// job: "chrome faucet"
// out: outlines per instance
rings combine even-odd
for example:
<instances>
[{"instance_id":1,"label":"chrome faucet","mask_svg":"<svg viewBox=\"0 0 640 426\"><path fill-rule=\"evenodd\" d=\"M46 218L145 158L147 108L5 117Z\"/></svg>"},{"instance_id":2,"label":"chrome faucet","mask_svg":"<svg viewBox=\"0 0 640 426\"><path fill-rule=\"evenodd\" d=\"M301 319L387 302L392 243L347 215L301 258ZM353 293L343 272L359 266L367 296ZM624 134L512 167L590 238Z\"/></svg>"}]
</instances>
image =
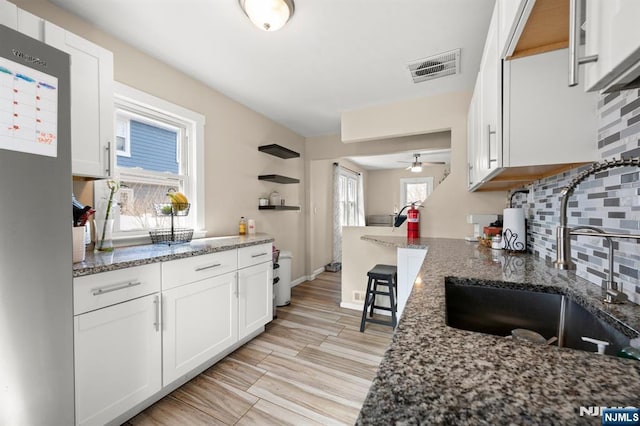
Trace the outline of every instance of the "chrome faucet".
<instances>
[{"instance_id":1,"label":"chrome faucet","mask_svg":"<svg viewBox=\"0 0 640 426\"><path fill-rule=\"evenodd\" d=\"M622 158L617 160L605 161L599 163L595 163L588 169L579 174L561 191L560 224L556 229L556 233L557 257L554 266L559 269L568 270L577 268L571 259L571 235L598 235L608 239L610 248L609 253L609 278L607 281L607 295L611 292L610 297L606 296L605 300L609 303L619 302L622 297L619 294L625 295L616 289L617 287L613 281L613 245L611 240L611 236L625 238L640 238L640 236L636 236L623 234L609 234L597 228L591 227L582 227L572 228L567 225L567 210L568 200L577 186L588 177L602 171L612 168L632 166L640 167L640 158ZM599 234L587 233L580 233L580 229L594 230Z\"/></svg>"}]
</instances>

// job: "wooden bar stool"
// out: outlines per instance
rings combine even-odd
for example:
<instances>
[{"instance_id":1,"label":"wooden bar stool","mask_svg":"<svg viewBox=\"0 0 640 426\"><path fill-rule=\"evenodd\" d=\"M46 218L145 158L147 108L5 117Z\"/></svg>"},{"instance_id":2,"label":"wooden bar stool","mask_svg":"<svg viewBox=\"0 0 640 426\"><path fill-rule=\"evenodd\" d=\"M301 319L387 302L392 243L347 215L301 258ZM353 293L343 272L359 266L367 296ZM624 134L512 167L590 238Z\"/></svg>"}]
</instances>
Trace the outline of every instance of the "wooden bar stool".
<instances>
[{"instance_id":1,"label":"wooden bar stool","mask_svg":"<svg viewBox=\"0 0 640 426\"><path fill-rule=\"evenodd\" d=\"M397 311L397 267L393 265L389 265L377 264L367 273L368 279L367 289L365 297L365 303L363 308L360 332L364 332L366 322L389 325L395 328L397 323L396 313ZM374 308L389 311L391 312L391 321L385 321L372 318L373 314ZM375 305L376 295L389 296L389 307ZM383 291L377 290L379 286L387 287L387 291ZM369 310L369 317L367 317L367 310Z\"/></svg>"}]
</instances>

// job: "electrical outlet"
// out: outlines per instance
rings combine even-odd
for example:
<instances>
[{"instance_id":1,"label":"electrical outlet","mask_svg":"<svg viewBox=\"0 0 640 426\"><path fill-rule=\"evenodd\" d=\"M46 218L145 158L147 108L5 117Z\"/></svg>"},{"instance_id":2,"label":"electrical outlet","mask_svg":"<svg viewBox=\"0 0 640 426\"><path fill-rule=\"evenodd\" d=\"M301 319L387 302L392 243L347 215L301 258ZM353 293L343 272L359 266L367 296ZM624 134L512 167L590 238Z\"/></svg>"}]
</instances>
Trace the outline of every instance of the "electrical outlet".
<instances>
[{"instance_id":1,"label":"electrical outlet","mask_svg":"<svg viewBox=\"0 0 640 426\"><path fill-rule=\"evenodd\" d=\"M352 294L352 300L355 302L364 302L365 298L365 291L353 291Z\"/></svg>"}]
</instances>

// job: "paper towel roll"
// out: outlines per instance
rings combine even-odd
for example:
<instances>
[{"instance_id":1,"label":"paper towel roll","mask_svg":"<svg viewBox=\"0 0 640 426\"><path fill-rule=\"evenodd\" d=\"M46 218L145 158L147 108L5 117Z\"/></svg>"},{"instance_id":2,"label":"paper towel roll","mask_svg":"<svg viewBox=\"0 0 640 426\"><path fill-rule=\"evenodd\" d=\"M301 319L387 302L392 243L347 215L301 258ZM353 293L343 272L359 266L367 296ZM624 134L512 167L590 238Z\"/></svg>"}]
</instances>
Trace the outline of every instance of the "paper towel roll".
<instances>
[{"instance_id":1,"label":"paper towel roll","mask_svg":"<svg viewBox=\"0 0 640 426\"><path fill-rule=\"evenodd\" d=\"M506 208L503 212L503 246L505 250L520 251L526 251L526 233L524 211L522 208Z\"/></svg>"}]
</instances>

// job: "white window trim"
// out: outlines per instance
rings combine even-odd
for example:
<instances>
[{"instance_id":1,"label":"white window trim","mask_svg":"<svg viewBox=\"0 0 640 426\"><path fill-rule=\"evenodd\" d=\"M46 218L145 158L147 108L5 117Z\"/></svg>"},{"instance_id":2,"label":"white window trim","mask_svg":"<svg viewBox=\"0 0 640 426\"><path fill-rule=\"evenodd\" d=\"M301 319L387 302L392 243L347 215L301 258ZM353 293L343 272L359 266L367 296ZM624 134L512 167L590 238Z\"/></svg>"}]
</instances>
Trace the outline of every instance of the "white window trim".
<instances>
[{"instance_id":1,"label":"white window trim","mask_svg":"<svg viewBox=\"0 0 640 426\"><path fill-rule=\"evenodd\" d=\"M124 138L125 138L124 150L121 150L117 149L116 151L116 155L119 156L127 157L131 157L130 147L130 127L129 122L128 120L125 124L125 134ZM117 117L116 120L116 137L118 136L117 133ZM122 114L117 114L120 115Z\"/></svg>"},{"instance_id":2,"label":"white window trim","mask_svg":"<svg viewBox=\"0 0 640 426\"><path fill-rule=\"evenodd\" d=\"M434 177L418 177L416 178L400 178L400 206L405 206L410 202L419 201L419 200L406 200L406 185L413 183L427 183L427 197L430 196L433 191L433 185ZM425 200L420 200L421 202Z\"/></svg>"},{"instance_id":3,"label":"white window trim","mask_svg":"<svg viewBox=\"0 0 640 426\"><path fill-rule=\"evenodd\" d=\"M193 134L186 133L191 147L185 154L189 156L188 164L196 170L189 170L189 178L186 182L192 200L196 208L191 207L190 214L195 214L195 228L194 237L203 237L206 233L204 216L205 192L204 165L204 154L205 136L204 127L207 119L203 115L116 81L114 85L114 99L117 104L125 106L129 103L137 108L147 108L154 113L159 112L168 117L173 117L180 121L188 121ZM148 231L135 232L119 233L114 236L114 240L124 242L128 244L140 242L149 242ZM114 127L115 125L115 113L114 115Z\"/></svg>"}]
</instances>

